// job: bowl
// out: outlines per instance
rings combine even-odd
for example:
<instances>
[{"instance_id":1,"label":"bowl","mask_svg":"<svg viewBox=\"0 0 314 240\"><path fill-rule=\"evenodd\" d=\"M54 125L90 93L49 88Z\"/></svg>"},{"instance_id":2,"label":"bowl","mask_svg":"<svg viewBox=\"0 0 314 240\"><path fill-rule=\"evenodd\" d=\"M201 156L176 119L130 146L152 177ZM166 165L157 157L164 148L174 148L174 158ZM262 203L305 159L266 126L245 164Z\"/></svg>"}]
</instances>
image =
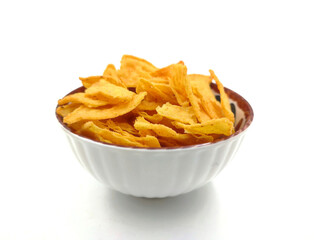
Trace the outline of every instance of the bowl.
<instances>
[{"instance_id":1,"label":"bowl","mask_svg":"<svg viewBox=\"0 0 314 240\"><path fill-rule=\"evenodd\" d=\"M57 115L60 125L64 132L77 159L84 168L96 179L107 186L107 187L122 193L138 197L155 198L161 198L180 195L194 190L203 186L212 180L220 173L235 155L253 119L253 111L250 105L245 99L235 92L225 87L225 90L228 95L232 109L235 114L235 133L216 142L196 145L171 148L159 148L161 149L128 147L107 144L95 141L78 135L72 132L62 121L61 117ZM211 86L215 93L217 98L219 98L218 90L216 85L212 83ZM68 94L84 91L83 86Z\"/></svg>"}]
</instances>

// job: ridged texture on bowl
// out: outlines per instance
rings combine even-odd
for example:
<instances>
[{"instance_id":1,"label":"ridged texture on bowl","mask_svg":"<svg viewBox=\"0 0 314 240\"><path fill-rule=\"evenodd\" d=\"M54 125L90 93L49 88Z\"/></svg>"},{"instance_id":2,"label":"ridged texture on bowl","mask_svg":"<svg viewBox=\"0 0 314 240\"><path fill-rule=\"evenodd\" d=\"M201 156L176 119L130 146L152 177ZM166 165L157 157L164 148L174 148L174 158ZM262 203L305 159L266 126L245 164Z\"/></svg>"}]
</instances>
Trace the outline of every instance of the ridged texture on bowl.
<instances>
[{"instance_id":1,"label":"ridged texture on bowl","mask_svg":"<svg viewBox=\"0 0 314 240\"><path fill-rule=\"evenodd\" d=\"M81 165L91 173L95 178L109 187L123 193L141 197L146 197L150 198L155 197L161 198L163 197L174 196L191 191L200 187L212 180L225 166L231 160L238 148L243 138L245 131L233 137L214 144L210 144L188 148L156 150L127 148L105 145L81 137L74 134L68 130L63 128L74 152Z\"/></svg>"}]
</instances>

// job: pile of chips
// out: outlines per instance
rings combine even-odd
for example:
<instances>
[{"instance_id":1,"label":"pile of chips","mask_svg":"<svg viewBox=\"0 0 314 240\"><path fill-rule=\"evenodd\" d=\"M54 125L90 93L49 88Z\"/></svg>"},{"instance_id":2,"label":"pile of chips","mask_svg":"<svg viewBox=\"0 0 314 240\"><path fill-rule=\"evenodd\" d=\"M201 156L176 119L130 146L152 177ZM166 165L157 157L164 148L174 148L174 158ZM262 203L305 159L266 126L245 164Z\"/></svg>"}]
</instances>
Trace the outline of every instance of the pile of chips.
<instances>
[{"instance_id":1,"label":"pile of chips","mask_svg":"<svg viewBox=\"0 0 314 240\"><path fill-rule=\"evenodd\" d=\"M92 76L80 79L84 87L83 91L68 95L58 101L57 113L65 124L76 134L98 141L114 145L152 148L185 146L217 141L234 133L234 115L231 110L229 100L223 86L213 71L209 70L210 76L195 74L187 74L187 68L182 61L163 68L158 68L146 60L125 54L121 60L120 69L116 69L114 65L109 64L101 76ZM216 99L210 84L214 79L220 94L220 102Z\"/></svg>"}]
</instances>

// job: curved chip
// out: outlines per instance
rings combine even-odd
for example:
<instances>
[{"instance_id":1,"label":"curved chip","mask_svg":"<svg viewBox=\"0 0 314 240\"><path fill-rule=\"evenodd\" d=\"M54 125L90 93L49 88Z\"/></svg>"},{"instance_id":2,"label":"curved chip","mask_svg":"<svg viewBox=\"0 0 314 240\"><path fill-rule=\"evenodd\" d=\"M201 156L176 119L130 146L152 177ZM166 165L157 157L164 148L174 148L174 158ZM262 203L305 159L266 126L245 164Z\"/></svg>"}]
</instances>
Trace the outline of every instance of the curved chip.
<instances>
[{"instance_id":1,"label":"curved chip","mask_svg":"<svg viewBox=\"0 0 314 240\"><path fill-rule=\"evenodd\" d=\"M76 109L82 105L78 103L70 103L65 105L59 106L57 107L56 112L59 115L63 117L65 117Z\"/></svg>"},{"instance_id":2,"label":"curved chip","mask_svg":"<svg viewBox=\"0 0 314 240\"><path fill-rule=\"evenodd\" d=\"M185 85L188 83L187 78L187 69L185 65L181 64L173 64L171 68L172 72L172 75L169 80L169 84L172 90L176 97L178 103L182 106L189 106L189 100L187 92L188 87Z\"/></svg>"},{"instance_id":3,"label":"curved chip","mask_svg":"<svg viewBox=\"0 0 314 240\"><path fill-rule=\"evenodd\" d=\"M175 98L173 93L171 94L169 94L169 89L166 90L162 85L151 82L147 79L142 78L138 81L136 89L137 94L138 93L143 91L147 92L148 96L152 98L150 99L155 99L155 101L162 102L166 102L177 103L176 98Z\"/></svg>"},{"instance_id":4,"label":"curved chip","mask_svg":"<svg viewBox=\"0 0 314 240\"><path fill-rule=\"evenodd\" d=\"M96 97L99 99L110 102L111 104L125 102L131 100L135 94L135 93L123 87L115 85L103 79L102 79L95 83L85 91L87 97Z\"/></svg>"},{"instance_id":5,"label":"curved chip","mask_svg":"<svg viewBox=\"0 0 314 240\"><path fill-rule=\"evenodd\" d=\"M97 120L113 118L123 115L131 111L137 107L144 98L146 96L146 92L142 92L140 93L135 95L132 100L128 102L115 105L111 107L95 108L89 108L85 106L82 105L69 114L63 119L65 123L70 124L82 120Z\"/></svg>"},{"instance_id":6,"label":"curved chip","mask_svg":"<svg viewBox=\"0 0 314 240\"><path fill-rule=\"evenodd\" d=\"M143 59L129 55L124 55L121 60L121 65L119 70L118 71L118 75L127 87L136 87L139 78L143 77L144 78L150 78L150 74L158 69L154 65L147 61Z\"/></svg>"},{"instance_id":7,"label":"curved chip","mask_svg":"<svg viewBox=\"0 0 314 240\"><path fill-rule=\"evenodd\" d=\"M213 119L205 123L192 124L190 125L184 124L180 122L173 122L173 125L178 128L182 128L184 129L186 133L195 134L207 135L212 134L223 134L227 136L229 136L234 133L234 129L233 122L226 118L220 118L218 119Z\"/></svg>"},{"instance_id":8,"label":"curved chip","mask_svg":"<svg viewBox=\"0 0 314 240\"><path fill-rule=\"evenodd\" d=\"M169 119L181 122L190 124L197 123L197 120L194 111L192 107L184 107L176 105L173 105L169 103L165 103L167 104L163 104L162 107L157 107L156 110L158 113L160 115Z\"/></svg>"},{"instance_id":9,"label":"curved chip","mask_svg":"<svg viewBox=\"0 0 314 240\"><path fill-rule=\"evenodd\" d=\"M91 77L82 78L84 77L79 77L80 81L81 79L82 84L85 88L89 88L92 85L97 82L101 79L102 79L102 76L89 76Z\"/></svg>"},{"instance_id":10,"label":"curved chip","mask_svg":"<svg viewBox=\"0 0 314 240\"><path fill-rule=\"evenodd\" d=\"M233 112L231 110L229 99L227 94L225 93L224 88L224 87L215 74L213 70L209 70L209 71L211 75L215 81L217 85L218 89L220 93L220 97L221 101L222 110L226 118L227 118L232 122L234 123L235 120Z\"/></svg>"},{"instance_id":11,"label":"curved chip","mask_svg":"<svg viewBox=\"0 0 314 240\"><path fill-rule=\"evenodd\" d=\"M86 94L84 93L78 92L80 93L76 93L65 96L64 98L59 100L58 103L59 105L63 105L71 102L72 103L80 103L85 105L88 107L98 107L108 105L109 103L110 102L98 99L91 98L86 96Z\"/></svg>"},{"instance_id":12,"label":"curved chip","mask_svg":"<svg viewBox=\"0 0 314 240\"><path fill-rule=\"evenodd\" d=\"M112 64L108 64L108 65L104 72L103 73L103 79L104 79L113 84L119 86L126 88L126 86L119 77L116 69L114 65Z\"/></svg>"}]
</instances>

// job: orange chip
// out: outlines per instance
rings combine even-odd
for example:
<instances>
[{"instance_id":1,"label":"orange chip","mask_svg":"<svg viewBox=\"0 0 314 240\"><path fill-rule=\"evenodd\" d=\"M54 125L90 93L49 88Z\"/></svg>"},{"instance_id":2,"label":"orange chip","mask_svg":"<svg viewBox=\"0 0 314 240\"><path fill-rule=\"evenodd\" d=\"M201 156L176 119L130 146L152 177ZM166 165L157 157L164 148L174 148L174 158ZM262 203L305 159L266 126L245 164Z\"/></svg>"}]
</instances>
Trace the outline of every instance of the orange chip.
<instances>
[{"instance_id":1,"label":"orange chip","mask_svg":"<svg viewBox=\"0 0 314 240\"><path fill-rule=\"evenodd\" d=\"M98 126L93 122L89 121L84 124L80 130L80 134L84 135L85 136L90 137L96 140L104 142L110 141L108 142L111 143L125 146L129 146L144 147L144 145L140 143L131 140L118 133L117 133L106 128L102 128Z\"/></svg>"},{"instance_id":2,"label":"orange chip","mask_svg":"<svg viewBox=\"0 0 314 240\"><path fill-rule=\"evenodd\" d=\"M187 76L186 78L187 73L187 69L185 65L179 64L173 64L172 67L172 75L170 79L169 78L169 83L172 90L176 97L178 103L182 106L189 106L189 99L186 90Z\"/></svg>"},{"instance_id":3,"label":"orange chip","mask_svg":"<svg viewBox=\"0 0 314 240\"><path fill-rule=\"evenodd\" d=\"M184 123L192 124L197 122L197 121L193 108L189 106L190 107L182 107L177 105L173 105L169 103L167 103L162 106L163 107L157 107L156 110L158 113L160 115L169 119L178 121Z\"/></svg>"},{"instance_id":4,"label":"orange chip","mask_svg":"<svg viewBox=\"0 0 314 240\"><path fill-rule=\"evenodd\" d=\"M89 88L92 85L97 82L101 79L102 79L102 76L91 76L86 78L80 77L78 78L80 79L82 83L85 88Z\"/></svg>"},{"instance_id":5,"label":"orange chip","mask_svg":"<svg viewBox=\"0 0 314 240\"><path fill-rule=\"evenodd\" d=\"M70 103L62 106L58 106L56 110L56 113L61 116L64 117L65 117L70 113L74 111L76 109L82 105L78 103Z\"/></svg>"},{"instance_id":6,"label":"orange chip","mask_svg":"<svg viewBox=\"0 0 314 240\"><path fill-rule=\"evenodd\" d=\"M227 136L229 136L234 133L234 129L233 122L226 118L220 118L218 119L213 119L205 123L192 124L190 125L184 124L180 122L173 122L173 125L178 128L182 128L184 129L186 133L195 134L207 135L210 134L223 134Z\"/></svg>"},{"instance_id":7,"label":"orange chip","mask_svg":"<svg viewBox=\"0 0 314 240\"><path fill-rule=\"evenodd\" d=\"M203 108L210 118L219 118L224 116L221 107L220 103L216 100L215 96L210 87L207 80L203 79L198 79L198 81L191 81L192 88L194 95L196 95L200 100L202 108Z\"/></svg>"},{"instance_id":8,"label":"orange chip","mask_svg":"<svg viewBox=\"0 0 314 240\"><path fill-rule=\"evenodd\" d=\"M156 71L157 69L154 65L147 61L143 59L128 55L124 55L121 60L121 65L119 71L118 69L118 74L120 78L124 83L127 87L136 87L139 78L150 78L150 73Z\"/></svg>"},{"instance_id":9,"label":"orange chip","mask_svg":"<svg viewBox=\"0 0 314 240\"><path fill-rule=\"evenodd\" d=\"M222 110L226 118L228 118L231 122L235 123L233 122L235 121L233 112L231 110L229 99L227 95L224 90L224 88L222 84L219 80L217 76L215 74L213 70L209 70L209 71L211 75L215 81L217 85L218 89L220 93L220 97L221 101Z\"/></svg>"},{"instance_id":10,"label":"orange chip","mask_svg":"<svg viewBox=\"0 0 314 240\"><path fill-rule=\"evenodd\" d=\"M135 94L135 93L123 87L118 86L111 83L107 81L102 79L95 83L85 91L87 97L96 97L99 99L110 102L111 104L125 102L131 100Z\"/></svg>"},{"instance_id":11,"label":"orange chip","mask_svg":"<svg viewBox=\"0 0 314 240\"><path fill-rule=\"evenodd\" d=\"M145 99L137 106L137 108L136 109L140 111L148 111L155 110L158 106L162 106L163 104L162 102L150 101L149 101Z\"/></svg>"},{"instance_id":12,"label":"orange chip","mask_svg":"<svg viewBox=\"0 0 314 240\"><path fill-rule=\"evenodd\" d=\"M174 139L174 140L182 142L189 142L189 144L191 140L191 136L187 134L182 134L178 133L171 128L166 126L162 124L154 124L147 121L142 117L137 117L135 123L134 122L134 127L138 130L148 130L153 131L156 135L161 137Z\"/></svg>"},{"instance_id":13,"label":"orange chip","mask_svg":"<svg viewBox=\"0 0 314 240\"><path fill-rule=\"evenodd\" d=\"M162 102L170 102L175 104L176 102L176 100L173 94L172 95L168 95L167 92L163 92L160 88L160 83L159 85L158 83L156 88L155 84L146 79L141 78L137 84L136 92L138 93L141 92L146 91L151 100L152 99L155 99L155 101Z\"/></svg>"},{"instance_id":14,"label":"orange chip","mask_svg":"<svg viewBox=\"0 0 314 240\"><path fill-rule=\"evenodd\" d=\"M185 89L189 100L193 109L198 120L198 121L202 123L207 121L211 119L202 107L202 104L201 99L198 98L194 93L192 87L192 85L189 78L186 77L185 80Z\"/></svg>"},{"instance_id":15,"label":"orange chip","mask_svg":"<svg viewBox=\"0 0 314 240\"><path fill-rule=\"evenodd\" d=\"M108 105L109 103L110 102L98 99L91 98L86 96L86 95L87 94L79 92L81 93L76 93L69 95L65 96L64 98L59 100L58 103L59 105L63 105L71 102L72 103L79 103L83 104L88 107L98 107Z\"/></svg>"},{"instance_id":16,"label":"orange chip","mask_svg":"<svg viewBox=\"0 0 314 240\"><path fill-rule=\"evenodd\" d=\"M158 114L149 115L147 112L141 111L137 111L136 113L140 116L146 119L150 122L155 123L159 123L163 118L164 117Z\"/></svg>"},{"instance_id":17,"label":"orange chip","mask_svg":"<svg viewBox=\"0 0 314 240\"><path fill-rule=\"evenodd\" d=\"M71 124L78 121L85 120L97 120L114 118L125 114L129 112L130 112L137 107L144 98L146 94L146 92L142 92L140 93L135 95L132 100L128 102L115 105L111 107L95 108L89 108L85 106L82 105L69 114L63 119L65 123L70 124Z\"/></svg>"},{"instance_id":18,"label":"orange chip","mask_svg":"<svg viewBox=\"0 0 314 240\"><path fill-rule=\"evenodd\" d=\"M212 76L208 76L199 74L188 74L187 76L190 81L193 82L197 82L201 81L205 82L209 85L212 81Z\"/></svg>"},{"instance_id":19,"label":"orange chip","mask_svg":"<svg viewBox=\"0 0 314 240\"><path fill-rule=\"evenodd\" d=\"M126 86L119 77L116 69L114 65L113 64L109 64L103 73L103 79L104 79L113 84L119 86L126 88Z\"/></svg>"},{"instance_id":20,"label":"orange chip","mask_svg":"<svg viewBox=\"0 0 314 240\"><path fill-rule=\"evenodd\" d=\"M130 123L125 120L117 119L119 118L113 118L115 119L106 120L104 124L105 124L110 128L121 131L126 132L132 135L137 136L139 135L139 133Z\"/></svg>"},{"instance_id":21,"label":"orange chip","mask_svg":"<svg viewBox=\"0 0 314 240\"><path fill-rule=\"evenodd\" d=\"M155 132L158 136L169 137L175 137L177 134L174 130L164 125L160 124L154 124L147 121L142 117L137 117L134 124L135 129L140 130L151 130Z\"/></svg>"},{"instance_id":22,"label":"orange chip","mask_svg":"<svg viewBox=\"0 0 314 240\"><path fill-rule=\"evenodd\" d=\"M95 139L99 141L103 141L105 142L110 141L110 143L127 146L144 147L146 147L159 148L160 146L159 142L157 138L152 136L141 137L137 137L130 134L126 132L122 132L124 131L120 129L118 131L114 131L118 129L114 128L115 129L111 130L104 125L101 124L99 125L91 121L89 121L84 124L81 129L81 134L83 134L91 136Z\"/></svg>"}]
</instances>

